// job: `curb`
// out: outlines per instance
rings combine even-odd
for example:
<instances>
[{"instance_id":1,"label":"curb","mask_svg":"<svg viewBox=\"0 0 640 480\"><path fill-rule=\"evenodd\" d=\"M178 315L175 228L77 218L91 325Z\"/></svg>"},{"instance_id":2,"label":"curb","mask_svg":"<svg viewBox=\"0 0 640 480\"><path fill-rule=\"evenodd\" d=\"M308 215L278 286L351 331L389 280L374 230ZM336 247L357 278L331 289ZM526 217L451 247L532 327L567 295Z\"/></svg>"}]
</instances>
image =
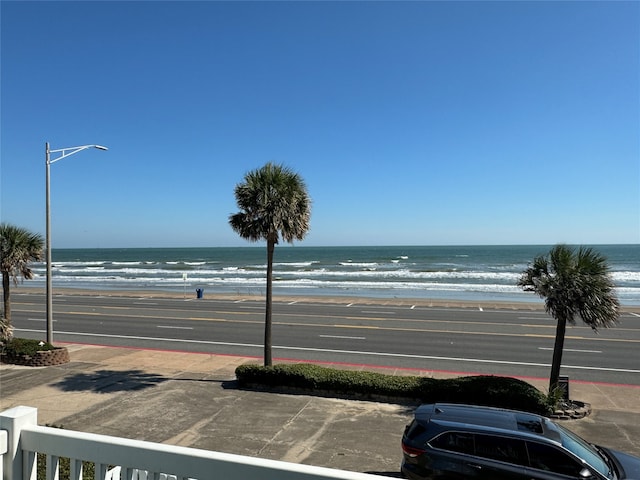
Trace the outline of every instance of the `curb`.
<instances>
[{"instance_id":1,"label":"curb","mask_svg":"<svg viewBox=\"0 0 640 480\"><path fill-rule=\"evenodd\" d=\"M556 420L571 420L584 418L590 415L592 410L591 404L584 402L571 400L560 403L559 407L548 417Z\"/></svg>"},{"instance_id":2,"label":"curb","mask_svg":"<svg viewBox=\"0 0 640 480\"><path fill-rule=\"evenodd\" d=\"M39 367L59 365L71 362L70 361L70 356L66 347L57 347L52 350L43 351L39 351L34 355L2 355L0 358L3 363L32 367Z\"/></svg>"}]
</instances>

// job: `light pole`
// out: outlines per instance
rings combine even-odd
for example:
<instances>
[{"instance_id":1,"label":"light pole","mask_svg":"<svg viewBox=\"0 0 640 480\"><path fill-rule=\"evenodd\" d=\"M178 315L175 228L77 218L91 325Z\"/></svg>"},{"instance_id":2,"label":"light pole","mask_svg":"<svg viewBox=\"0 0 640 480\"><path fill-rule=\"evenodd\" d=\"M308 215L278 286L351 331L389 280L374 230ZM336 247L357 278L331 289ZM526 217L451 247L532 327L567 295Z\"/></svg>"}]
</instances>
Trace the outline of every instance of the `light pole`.
<instances>
[{"instance_id":1,"label":"light pole","mask_svg":"<svg viewBox=\"0 0 640 480\"><path fill-rule=\"evenodd\" d=\"M101 150L108 150L108 148L100 145L88 145L51 150L48 141L46 144L46 318L46 339L47 343L53 343L53 325L52 302L52 267L51 240L50 189L50 165L64 158L72 155L86 149L93 148ZM59 157L51 160L51 153L62 153Z\"/></svg>"}]
</instances>

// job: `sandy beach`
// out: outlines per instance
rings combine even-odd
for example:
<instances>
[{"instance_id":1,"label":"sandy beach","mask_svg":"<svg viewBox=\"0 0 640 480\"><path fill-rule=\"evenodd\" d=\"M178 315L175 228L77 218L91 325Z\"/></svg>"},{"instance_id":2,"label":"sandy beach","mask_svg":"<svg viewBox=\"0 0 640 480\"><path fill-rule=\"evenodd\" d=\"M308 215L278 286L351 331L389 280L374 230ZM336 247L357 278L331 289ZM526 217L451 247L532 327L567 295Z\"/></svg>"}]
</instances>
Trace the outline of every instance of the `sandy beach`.
<instances>
[{"instance_id":1,"label":"sandy beach","mask_svg":"<svg viewBox=\"0 0 640 480\"><path fill-rule=\"evenodd\" d=\"M281 298L313 298L315 302L342 300L395 304L469 306L505 306L516 305L520 308L542 308L543 303L536 295L517 286L518 279L539 247L533 246L407 247L300 247L279 246L274 265L274 296ZM214 248L74 249L55 250L52 275L54 291L59 292L63 289L96 291L103 294L180 297L196 297L196 289L204 288L205 298L248 298L264 296L266 270L264 249L260 248L234 247ZM614 257L611 263L612 274L621 303L640 307L640 251L630 246L611 246L604 250ZM19 286L29 289L45 289L45 264L41 262L34 265L35 278Z\"/></svg>"},{"instance_id":2,"label":"sandy beach","mask_svg":"<svg viewBox=\"0 0 640 480\"><path fill-rule=\"evenodd\" d=\"M312 303L376 305L409 306L419 306L449 308L499 309L520 310L544 310L544 303L538 302L463 301L459 300L396 298L380 298L360 296L325 296L321 295L313 296L309 295L291 296L275 294L273 298L274 302L289 302ZM106 296L113 296L143 298L183 298L196 300L195 292L176 292L148 289L124 290L107 290L64 288L54 288L53 295ZM217 300L246 301L259 301L264 300L264 295L234 294L211 293L204 291L204 299ZM41 288L18 286L11 289L11 293L24 294L45 294L45 290ZM623 306L620 311L640 314L640 306Z\"/></svg>"},{"instance_id":3,"label":"sandy beach","mask_svg":"<svg viewBox=\"0 0 640 480\"><path fill-rule=\"evenodd\" d=\"M408 305L450 308L490 308L540 310L544 308L543 303L525 302L507 302L491 301L481 302L475 301L409 298L378 298L365 296L283 295L274 294L273 300L279 302L323 303L332 304L340 304L351 303L356 304L389 305L399 306ZM166 291L151 289L119 290L107 290L68 288L54 288L53 295L112 296L143 298L178 298L196 299L196 294L190 290L186 292ZM210 293L205 290L203 299L220 300L230 300L234 301L247 300L257 301L264 300L264 295L241 294ZM30 294L45 294L45 289L19 286L11 289L11 293Z\"/></svg>"}]
</instances>

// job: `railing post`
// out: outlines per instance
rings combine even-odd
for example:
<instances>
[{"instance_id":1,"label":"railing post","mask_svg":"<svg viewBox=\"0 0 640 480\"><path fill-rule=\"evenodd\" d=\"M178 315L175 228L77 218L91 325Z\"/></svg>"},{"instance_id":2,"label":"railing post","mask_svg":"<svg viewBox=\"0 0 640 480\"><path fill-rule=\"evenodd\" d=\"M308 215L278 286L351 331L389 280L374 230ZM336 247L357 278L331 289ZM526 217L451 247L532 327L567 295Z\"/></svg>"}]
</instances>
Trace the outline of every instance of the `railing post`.
<instances>
[{"instance_id":1,"label":"railing post","mask_svg":"<svg viewBox=\"0 0 640 480\"><path fill-rule=\"evenodd\" d=\"M20 406L4 411L0 413L0 430L7 430L7 453L2 457L3 469L3 473L2 480L23 480L23 469L31 473L31 478L35 479L36 472L35 465L35 454L24 458L20 443L21 430L26 426L37 425L37 409L32 407Z\"/></svg>"},{"instance_id":2,"label":"railing post","mask_svg":"<svg viewBox=\"0 0 640 480\"><path fill-rule=\"evenodd\" d=\"M0 480L4 479L4 459L8 452L8 431L0 429Z\"/></svg>"}]
</instances>

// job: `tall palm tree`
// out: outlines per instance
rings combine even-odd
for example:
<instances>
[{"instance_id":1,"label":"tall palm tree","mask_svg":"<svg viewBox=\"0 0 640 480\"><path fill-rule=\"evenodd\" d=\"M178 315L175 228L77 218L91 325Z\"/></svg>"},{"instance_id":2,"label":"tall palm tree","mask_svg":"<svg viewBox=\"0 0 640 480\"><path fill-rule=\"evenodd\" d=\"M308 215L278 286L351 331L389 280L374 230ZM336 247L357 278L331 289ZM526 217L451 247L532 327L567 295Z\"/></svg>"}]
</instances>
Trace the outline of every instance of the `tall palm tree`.
<instances>
[{"instance_id":1,"label":"tall palm tree","mask_svg":"<svg viewBox=\"0 0 640 480\"><path fill-rule=\"evenodd\" d=\"M12 225L3 222L0 226L0 270L2 274L3 297L4 303L4 316L7 322L10 323L11 317L10 288L10 280L12 279L17 286L19 276L25 279L33 279L33 273L28 264L32 261L37 261L41 259L43 254L44 244L43 238L40 234L32 233L25 229Z\"/></svg>"},{"instance_id":2,"label":"tall palm tree","mask_svg":"<svg viewBox=\"0 0 640 480\"><path fill-rule=\"evenodd\" d=\"M243 182L236 185L234 192L240 212L229 216L229 224L241 237L250 241L266 240L267 250L266 298L264 348L264 366L272 366L271 340L272 320L272 286L274 249L281 239L292 244L294 240L302 240L309 229L310 211L311 201L304 181L299 175L287 167L269 162L261 168L252 171L246 174Z\"/></svg>"},{"instance_id":3,"label":"tall palm tree","mask_svg":"<svg viewBox=\"0 0 640 480\"><path fill-rule=\"evenodd\" d=\"M560 371L567 322L574 326L576 316L580 317L586 325L590 326L594 331L601 327L610 327L616 324L619 313L619 302L615 293L606 258L591 248L581 247L577 251L563 244L554 246L547 255L536 257L533 262L523 273L518 282L518 286L522 287L524 291L531 291L545 299L545 310L557 321L557 325L549 387L550 393L557 389Z\"/></svg>"}]
</instances>

